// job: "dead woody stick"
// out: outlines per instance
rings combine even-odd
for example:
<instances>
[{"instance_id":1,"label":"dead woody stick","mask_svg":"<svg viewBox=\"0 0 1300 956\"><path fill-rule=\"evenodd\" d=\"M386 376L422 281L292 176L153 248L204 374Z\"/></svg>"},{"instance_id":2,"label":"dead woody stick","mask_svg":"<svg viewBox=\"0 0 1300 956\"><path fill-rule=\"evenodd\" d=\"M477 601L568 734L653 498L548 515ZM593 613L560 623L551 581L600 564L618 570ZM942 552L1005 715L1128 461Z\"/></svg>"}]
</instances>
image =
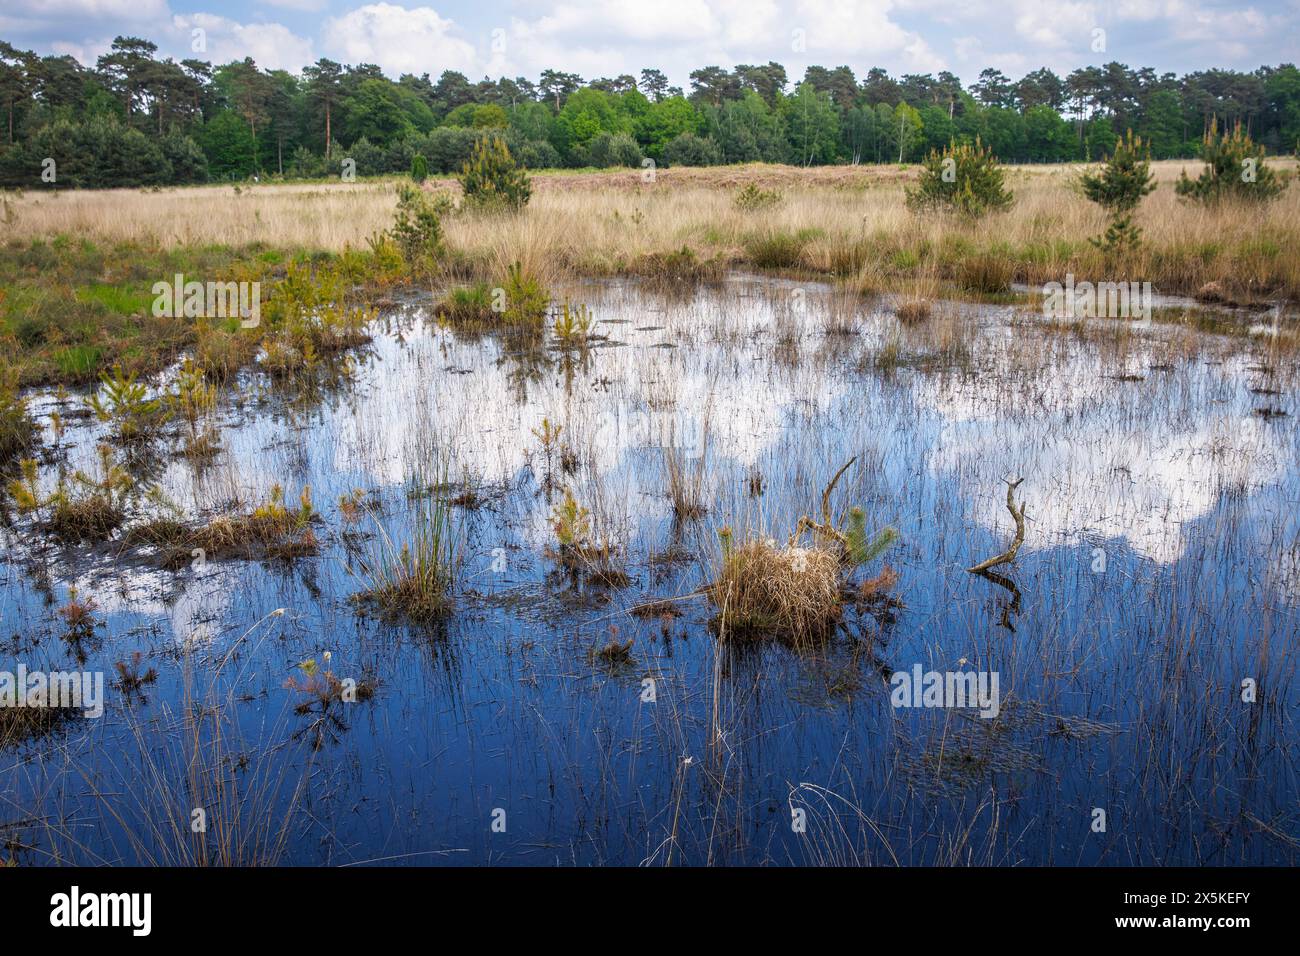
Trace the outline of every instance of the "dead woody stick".
<instances>
[{"instance_id":1,"label":"dead woody stick","mask_svg":"<svg viewBox=\"0 0 1300 956\"><path fill-rule=\"evenodd\" d=\"M822 497L822 509L823 523L819 524L808 515L801 516L787 546L794 547L800 536L806 530L810 530L837 541L842 547L847 548L848 544L846 536L834 526L830 506L830 494L842 476L856 460L857 456L852 456L839 470L824 489Z\"/></svg>"},{"instance_id":2,"label":"dead woody stick","mask_svg":"<svg viewBox=\"0 0 1300 956\"><path fill-rule=\"evenodd\" d=\"M1017 507L1013 494L1016 488L1024 481L1023 477L1013 481L1007 480L1007 507L1016 524L1016 532L1012 543L1009 549L1003 553L990 558L968 569L968 572L977 574L985 572L994 567L1013 562L1025 538L1025 509L1023 503Z\"/></svg>"}]
</instances>

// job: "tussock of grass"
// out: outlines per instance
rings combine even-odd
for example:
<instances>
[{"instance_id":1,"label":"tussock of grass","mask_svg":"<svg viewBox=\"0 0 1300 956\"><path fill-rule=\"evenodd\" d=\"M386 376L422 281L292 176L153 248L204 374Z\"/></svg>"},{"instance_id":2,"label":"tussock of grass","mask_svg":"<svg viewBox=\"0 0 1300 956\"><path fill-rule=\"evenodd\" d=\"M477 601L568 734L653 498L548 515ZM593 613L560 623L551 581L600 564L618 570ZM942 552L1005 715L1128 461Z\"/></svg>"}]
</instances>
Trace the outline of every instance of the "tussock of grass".
<instances>
[{"instance_id":1,"label":"tussock of grass","mask_svg":"<svg viewBox=\"0 0 1300 956\"><path fill-rule=\"evenodd\" d=\"M54 503L46 528L63 542L103 541L121 526L125 518L125 514L108 495L96 493L82 497L59 496Z\"/></svg>"},{"instance_id":2,"label":"tussock of grass","mask_svg":"<svg viewBox=\"0 0 1300 956\"><path fill-rule=\"evenodd\" d=\"M377 608L382 617L390 621L402 620L417 625L429 625L443 618L451 611L455 572L455 550L449 503L436 496L420 504L415 515L415 526L412 540L397 547L384 529L380 526L380 549L361 564L361 573L368 586L355 597L360 606Z\"/></svg>"},{"instance_id":3,"label":"tussock of grass","mask_svg":"<svg viewBox=\"0 0 1300 956\"><path fill-rule=\"evenodd\" d=\"M636 662L631 650L635 640L631 638L625 641L620 641L618 627L611 625L609 640L605 645L588 649L588 660L593 664L599 664L611 670L622 670L633 666Z\"/></svg>"},{"instance_id":4,"label":"tussock of grass","mask_svg":"<svg viewBox=\"0 0 1300 956\"><path fill-rule=\"evenodd\" d=\"M0 751L38 740L57 731L61 727L81 717L81 712L73 708L62 708L46 706L0 706Z\"/></svg>"},{"instance_id":5,"label":"tussock of grass","mask_svg":"<svg viewBox=\"0 0 1300 956\"><path fill-rule=\"evenodd\" d=\"M171 546L178 547L188 541L191 531L189 527L177 519L166 517L162 517L135 524L128 528L123 536L123 544L128 547L147 546Z\"/></svg>"},{"instance_id":6,"label":"tussock of grass","mask_svg":"<svg viewBox=\"0 0 1300 956\"><path fill-rule=\"evenodd\" d=\"M993 254L977 254L960 260L957 269L957 282L962 289L976 293L993 294L1004 292L1008 290L1013 277L1013 266L1009 259Z\"/></svg>"},{"instance_id":7,"label":"tussock of grass","mask_svg":"<svg viewBox=\"0 0 1300 956\"><path fill-rule=\"evenodd\" d=\"M273 487L271 501L246 515L220 518L192 534L189 544L195 548L202 548L207 556L218 558L239 555L250 555L260 547L268 556L297 557L315 553L318 546L309 524L312 515L309 489L305 489L303 502L299 509L291 510L284 506L279 485Z\"/></svg>"},{"instance_id":8,"label":"tussock of grass","mask_svg":"<svg viewBox=\"0 0 1300 956\"><path fill-rule=\"evenodd\" d=\"M495 318L492 308L492 289L485 281L470 286L453 289L435 308L435 314L439 320L452 324L491 324Z\"/></svg>"},{"instance_id":9,"label":"tussock of grass","mask_svg":"<svg viewBox=\"0 0 1300 956\"><path fill-rule=\"evenodd\" d=\"M151 545L163 548L165 567L177 568L189 563L200 550L205 559L217 560L238 558L251 559L275 558L289 560L318 554L319 545L311 526L316 517L309 487L304 487L296 508L285 505L282 486L275 484L267 501L248 514L219 517L201 528L190 528L171 518L154 519L132 527L122 538L127 546Z\"/></svg>"},{"instance_id":10,"label":"tussock of grass","mask_svg":"<svg viewBox=\"0 0 1300 956\"><path fill-rule=\"evenodd\" d=\"M664 448L664 461L669 497L675 517L680 521L693 520L703 517L707 512L704 489L707 456L703 454L691 460L682 448L671 445Z\"/></svg>"},{"instance_id":11,"label":"tussock of grass","mask_svg":"<svg viewBox=\"0 0 1300 956\"><path fill-rule=\"evenodd\" d=\"M687 282L692 283L719 280L725 273L729 263L718 255L705 260L688 246L683 245L679 249L668 251L643 253L619 270L615 270L661 282Z\"/></svg>"},{"instance_id":12,"label":"tussock of grass","mask_svg":"<svg viewBox=\"0 0 1300 956\"><path fill-rule=\"evenodd\" d=\"M905 324L918 324L929 319L931 312L930 302L918 299L910 299L900 303L897 307L896 312L899 321Z\"/></svg>"},{"instance_id":13,"label":"tussock of grass","mask_svg":"<svg viewBox=\"0 0 1300 956\"><path fill-rule=\"evenodd\" d=\"M822 639L829 635L841 617L840 558L836 551L820 547L780 546L769 540L755 539L725 548L717 575L709 590L709 597L720 612L714 623L715 629L727 638L742 640L772 636L800 643Z\"/></svg>"},{"instance_id":14,"label":"tussock of grass","mask_svg":"<svg viewBox=\"0 0 1300 956\"><path fill-rule=\"evenodd\" d=\"M746 240L745 250L748 261L758 268L789 269L800 266L807 241L805 236L781 230L775 230L752 236Z\"/></svg>"}]
</instances>

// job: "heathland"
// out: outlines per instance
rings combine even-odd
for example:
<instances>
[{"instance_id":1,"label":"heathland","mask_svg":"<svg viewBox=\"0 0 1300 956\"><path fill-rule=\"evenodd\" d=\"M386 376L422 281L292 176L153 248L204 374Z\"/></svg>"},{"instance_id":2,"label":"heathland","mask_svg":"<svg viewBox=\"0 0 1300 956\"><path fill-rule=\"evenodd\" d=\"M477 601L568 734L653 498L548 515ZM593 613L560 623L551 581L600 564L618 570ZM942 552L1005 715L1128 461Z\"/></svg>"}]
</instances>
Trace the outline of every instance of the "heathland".
<instances>
[{"instance_id":1,"label":"heathland","mask_svg":"<svg viewBox=\"0 0 1300 956\"><path fill-rule=\"evenodd\" d=\"M205 864L417 862L1295 864L1300 548L1295 297L1300 280L1293 160L1268 158L1239 129L1203 143L1207 160L1147 164L1144 142L1126 136L1104 167L1003 166L975 140L911 166L740 166L526 174L497 138L481 138L463 175L91 191L29 188L3 196L8 236L0 252L0 635L26 674L113 674L101 720L65 704L0 708L0 861ZM1142 315L1041 309L1040 293L1071 280L1154 286ZM901 679L954 692L896 694Z\"/></svg>"},{"instance_id":2,"label":"heathland","mask_svg":"<svg viewBox=\"0 0 1300 956\"><path fill-rule=\"evenodd\" d=\"M515 214L444 214L441 227L447 252L436 268L442 280L496 280L515 261L545 281L622 275L694 280L746 268L832 279L857 292L892 291L918 296L1003 293L1011 283L1039 285L1074 275L1081 280L1150 281L1159 292L1193 295L1211 282L1225 300L1245 303L1297 296L1300 284L1300 190L1287 189L1277 201L1255 207L1195 204L1174 194L1179 172L1198 173L1199 161L1153 162L1157 186L1135 215L1144 241L1118 259L1088 241L1106 229L1106 214L1077 187L1082 167L1066 165L1006 167L1006 182L1015 199L1010 209L979 220L908 210L904 195L918 168L880 166L807 168L770 165L534 174L532 202ZM372 241L391 225L403 179L217 186L129 190L26 191L4 197L8 236L0 261L6 292L0 334L14 335L33 359L22 380L89 379L118 361L151 370L194 342L195 324L148 317L152 283L178 272L198 278L277 278L294 262L341 262L361 281L383 286L438 283L439 276L418 275L378 253ZM459 197L457 181L433 178L423 183L426 194ZM1294 160L1269 161L1285 173L1295 169Z\"/></svg>"}]
</instances>

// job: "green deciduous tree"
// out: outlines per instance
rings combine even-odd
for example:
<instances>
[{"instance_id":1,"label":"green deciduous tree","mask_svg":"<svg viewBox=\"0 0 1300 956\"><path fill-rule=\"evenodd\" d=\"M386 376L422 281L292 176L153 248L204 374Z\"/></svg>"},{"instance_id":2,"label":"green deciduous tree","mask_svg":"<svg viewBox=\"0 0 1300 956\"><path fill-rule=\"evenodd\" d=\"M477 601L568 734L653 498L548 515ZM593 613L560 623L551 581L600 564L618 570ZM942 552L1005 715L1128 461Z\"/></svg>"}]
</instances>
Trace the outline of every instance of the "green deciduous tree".
<instances>
[{"instance_id":1,"label":"green deciduous tree","mask_svg":"<svg viewBox=\"0 0 1300 956\"><path fill-rule=\"evenodd\" d=\"M819 92L809 83L802 83L793 95L781 101L780 108L787 127L792 161L801 165L826 164L836 161L840 136L838 114L828 92Z\"/></svg>"}]
</instances>

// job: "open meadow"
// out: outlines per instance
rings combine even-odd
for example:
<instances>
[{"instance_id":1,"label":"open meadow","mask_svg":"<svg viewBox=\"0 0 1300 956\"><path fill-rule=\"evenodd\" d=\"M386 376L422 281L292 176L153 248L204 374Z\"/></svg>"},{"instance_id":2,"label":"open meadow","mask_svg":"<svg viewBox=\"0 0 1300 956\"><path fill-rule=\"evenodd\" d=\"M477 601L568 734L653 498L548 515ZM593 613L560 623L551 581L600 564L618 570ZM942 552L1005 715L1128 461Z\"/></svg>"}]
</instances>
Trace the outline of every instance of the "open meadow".
<instances>
[{"instance_id":1,"label":"open meadow","mask_svg":"<svg viewBox=\"0 0 1300 956\"><path fill-rule=\"evenodd\" d=\"M754 164L731 167L546 173L535 176L535 198L517 217L456 217L445 224L448 243L468 265L492 275L518 260L548 278L672 272L674 254L688 248L696 259L723 269L736 266L789 269L846 279L860 291L935 279L960 281L991 257L1016 282L1042 285L1071 272L1080 277L1109 275L1117 271L1086 240L1105 229L1106 213L1079 193L1080 165L1010 166L1006 180L1017 202L992 221L965 222L942 216L916 216L904 206L904 189L916 180L917 167L797 167ZM167 249L208 246L337 252L364 247L367 239L389 228L397 200L397 179L309 183L26 193L5 199L10 243L57 237ZM1241 298L1295 297L1300 289L1300 192L1291 188L1279 200L1246 216L1232 207L1211 208L1179 200L1172 186L1181 172L1197 173L1198 161L1153 162L1157 187L1137 215L1146 244L1119 264L1124 276L1152 282L1163 292L1193 294L1206 282L1220 282ZM736 205L737 191L748 184L780 196L776 202L752 210ZM427 180L425 189L459 197L460 186L451 178ZM1295 159L1273 161L1282 172L1294 175Z\"/></svg>"}]
</instances>

